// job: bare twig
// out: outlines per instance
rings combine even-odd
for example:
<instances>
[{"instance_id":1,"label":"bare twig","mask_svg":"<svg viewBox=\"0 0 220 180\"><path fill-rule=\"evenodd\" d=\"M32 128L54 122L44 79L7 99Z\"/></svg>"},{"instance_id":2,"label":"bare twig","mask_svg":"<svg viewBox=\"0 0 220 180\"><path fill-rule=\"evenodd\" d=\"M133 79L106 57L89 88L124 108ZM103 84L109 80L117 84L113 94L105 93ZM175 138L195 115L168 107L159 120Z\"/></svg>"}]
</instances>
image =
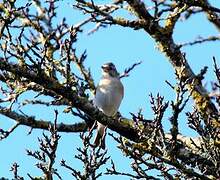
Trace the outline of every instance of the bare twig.
<instances>
[{"instance_id":1,"label":"bare twig","mask_svg":"<svg viewBox=\"0 0 220 180\"><path fill-rule=\"evenodd\" d=\"M35 151L27 150L27 155L31 156L38 160L39 161L36 165L44 174L44 178L48 180L53 180L53 174L57 176L59 178L57 179L62 179L58 172L57 173L57 169L53 168L54 163L55 163L57 147L58 147L58 143L61 136L58 134L57 127L57 123L58 111L55 111L55 114L54 125L49 127L50 136L47 136L47 135L43 133L43 139L41 139L39 138L38 140L40 144L40 151Z\"/></svg>"},{"instance_id":2,"label":"bare twig","mask_svg":"<svg viewBox=\"0 0 220 180\"><path fill-rule=\"evenodd\" d=\"M68 165L67 165L65 160L61 160L61 166L62 166L71 171L71 174L77 179L96 179L103 175L100 171L100 174L98 171L100 167L104 165L108 161L110 157L106 157L107 151L101 151L101 148L94 148L92 144L90 144L90 140L92 136L92 134L90 131L88 134L82 133L81 132L80 137L83 143L83 148L77 148L79 154L75 155L75 158L81 161L84 165L84 167L82 171L77 170Z\"/></svg>"},{"instance_id":3,"label":"bare twig","mask_svg":"<svg viewBox=\"0 0 220 180\"><path fill-rule=\"evenodd\" d=\"M179 47L183 47L187 46L191 45L190 46L198 44L207 43L205 42L210 42L219 41L220 40L220 36L210 36L206 38L199 37L195 40L191 42L188 42L180 44Z\"/></svg>"},{"instance_id":4,"label":"bare twig","mask_svg":"<svg viewBox=\"0 0 220 180\"><path fill-rule=\"evenodd\" d=\"M220 68L219 70L216 60L215 56L214 58L213 56L214 68L215 75L218 81L219 86L220 84Z\"/></svg>"},{"instance_id":5,"label":"bare twig","mask_svg":"<svg viewBox=\"0 0 220 180\"><path fill-rule=\"evenodd\" d=\"M120 75L120 78L128 77L129 76L129 72L135 68L136 66L141 64L142 62L143 61L138 61L140 62L135 63L130 67L125 69L124 73Z\"/></svg>"},{"instance_id":6,"label":"bare twig","mask_svg":"<svg viewBox=\"0 0 220 180\"><path fill-rule=\"evenodd\" d=\"M4 131L4 130L0 128L0 132L1 136L0 135L0 140L2 140L8 137L20 124L19 122L17 123L9 129L10 130Z\"/></svg>"},{"instance_id":7,"label":"bare twig","mask_svg":"<svg viewBox=\"0 0 220 180\"><path fill-rule=\"evenodd\" d=\"M10 170L11 172L12 170L14 177L14 179L19 180L24 180L24 178L18 175L18 170L19 166L16 162L14 163L13 164Z\"/></svg>"}]
</instances>

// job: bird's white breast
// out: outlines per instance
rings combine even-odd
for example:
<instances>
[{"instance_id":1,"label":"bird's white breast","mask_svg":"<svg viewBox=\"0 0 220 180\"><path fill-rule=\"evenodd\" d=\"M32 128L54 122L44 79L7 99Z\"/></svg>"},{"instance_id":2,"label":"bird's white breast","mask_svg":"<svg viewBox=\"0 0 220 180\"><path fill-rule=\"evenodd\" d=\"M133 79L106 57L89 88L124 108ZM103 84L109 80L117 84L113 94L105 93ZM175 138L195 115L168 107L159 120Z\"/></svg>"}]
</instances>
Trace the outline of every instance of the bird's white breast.
<instances>
[{"instance_id":1,"label":"bird's white breast","mask_svg":"<svg viewBox=\"0 0 220 180\"><path fill-rule=\"evenodd\" d=\"M116 114L120 105L121 101L123 97L123 86L121 82L118 78L110 77L106 78L102 78L99 83L97 89L94 101L95 105L107 115L110 116L112 116Z\"/></svg>"}]
</instances>

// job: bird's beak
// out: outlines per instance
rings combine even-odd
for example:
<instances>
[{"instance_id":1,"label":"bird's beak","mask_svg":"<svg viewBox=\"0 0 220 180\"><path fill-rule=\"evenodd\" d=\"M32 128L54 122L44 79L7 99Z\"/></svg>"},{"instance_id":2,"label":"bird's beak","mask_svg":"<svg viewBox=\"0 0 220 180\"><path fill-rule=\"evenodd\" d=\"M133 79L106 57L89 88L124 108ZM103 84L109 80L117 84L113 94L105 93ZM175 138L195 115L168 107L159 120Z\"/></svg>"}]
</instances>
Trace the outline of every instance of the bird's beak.
<instances>
[{"instance_id":1,"label":"bird's beak","mask_svg":"<svg viewBox=\"0 0 220 180\"><path fill-rule=\"evenodd\" d=\"M104 72L108 72L110 70L109 66L104 64L104 65L101 66L101 68L102 68Z\"/></svg>"}]
</instances>

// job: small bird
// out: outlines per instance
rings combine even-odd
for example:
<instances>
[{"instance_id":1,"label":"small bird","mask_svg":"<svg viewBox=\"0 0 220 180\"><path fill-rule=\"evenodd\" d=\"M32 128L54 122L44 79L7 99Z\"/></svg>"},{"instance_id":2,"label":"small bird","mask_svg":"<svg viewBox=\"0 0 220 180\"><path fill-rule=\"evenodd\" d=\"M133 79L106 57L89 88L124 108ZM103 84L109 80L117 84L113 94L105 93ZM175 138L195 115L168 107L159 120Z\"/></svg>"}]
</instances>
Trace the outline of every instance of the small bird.
<instances>
[{"instance_id":1,"label":"small bird","mask_svg":"<svg viewBox=\"0 0 220 180\"><path fill-rule=\"evenodd\" d=\"M120 105L124 95L124 88L120 80L120 76L114 64L110 62L111 63L106 63L101 67L102 69L102 77L97 87L95 96L94 101L94 105L99 108L99 110L103 112L106 116L112 117L116 114ZM98 122L97 123L98 127L97 128L97 133L95 138L94 145L95 147L99 146L103 149L105 149L105 131L106 127L102 124Z\"/></svg>"}]
</instances>

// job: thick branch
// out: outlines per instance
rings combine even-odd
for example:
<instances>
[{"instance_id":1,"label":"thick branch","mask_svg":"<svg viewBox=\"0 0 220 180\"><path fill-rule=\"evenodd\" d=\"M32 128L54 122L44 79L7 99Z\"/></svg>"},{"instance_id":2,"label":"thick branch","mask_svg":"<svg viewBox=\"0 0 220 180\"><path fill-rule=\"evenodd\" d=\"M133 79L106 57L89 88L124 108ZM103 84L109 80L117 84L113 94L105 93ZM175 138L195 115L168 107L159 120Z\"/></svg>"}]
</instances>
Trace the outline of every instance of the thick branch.
<instances>
[{"instance_id":1,"label":"thick branch","mask_svg":"<svg viewBox=\"0 0 220 180\"><path fill-rule=\"evenodd\" d=\"M144 19L147 24L148 25L144 28L146 32L148 32L156 41L158 45L159 50L165 54L172 65L175 71L179 74L178 77L180 77L188 81L188 85L187 88L189 92L191 92L193 98L195 102L197 108L202 115L204 120L208 120L210 116L212 117L216 117L217 115L217 110L214 105L211 101L206 90L202 85L200 82L196 81L196 76L187 62L184 55L183 54L173 40L169 29L162 28L162 27L158 25L158 23L154 21L153 17L148 13L145 7L143 2L139 0L126 0L135 11L139 18ZM216 125L217 119L213 119L213 125ZM217 122L218 126L220 126Z\"/></svg>"},{"instance_id":2,"label":"thick branch","mask_svg":"<svg viewBox=\"0 0 220 180\"><path fill-rule=\"evenodd\" d=\"M163 27L162 29L159 25L150 14L145 7L144 1L143 3L141 0L126 0L128 4L132 7L136 14L139 18L141 20L145 22L145 28L144 26L145 32L146 30L149 34L153 35L159 31L163 31Z\"/></svg>"},{"instance_id":3,"label":"thick branch","mask_svg":"<svg viewBox=\"0 0 220 180\"><path fill-rule=\"evenodd\" d=\"M50 126L53 126L53 123L49 121L41 120L36 120L35 117L32 116L22 115L16 112L12 111L11 111L8 109L0 106L0 113L3 115L8 117L12 119L21 125L25 125L36 129L43 129L48 130ZM86 123L82 122L78 123L72 124L62 124L64 123L57 124L57 130L60 132L83 132L87 130L87 127Z\"/></svg>"}]
</instances>

